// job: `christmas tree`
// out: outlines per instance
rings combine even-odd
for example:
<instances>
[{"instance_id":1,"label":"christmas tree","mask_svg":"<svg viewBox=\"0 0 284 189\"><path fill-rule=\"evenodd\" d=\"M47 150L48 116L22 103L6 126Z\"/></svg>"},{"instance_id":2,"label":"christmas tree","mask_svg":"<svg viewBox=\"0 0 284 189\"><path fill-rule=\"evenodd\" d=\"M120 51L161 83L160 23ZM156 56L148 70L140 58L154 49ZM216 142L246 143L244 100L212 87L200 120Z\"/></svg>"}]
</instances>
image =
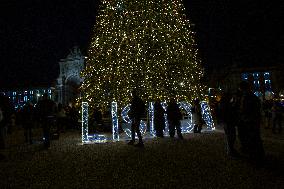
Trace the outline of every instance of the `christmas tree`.
<instances>
[{"instance_id":1,"label":"christmas tree","mask_svg":"<svg viewBox=\"0 0 284 189\"><path fill-rule=\"evenodd\" d=\"M179 100L191 101L197 97L201 97L205 88L200 81L203 75L203 70L198 56L196 43L194 37L194 33L189 22L186 18L184 6L180 0L102 0L94 29L94 35L91 41L86 67L82 73L84 81L81 87L83 100L87 102L92 106L96 104L107 106L114 100L123 106L130 101L132 90L136 89L142 98L147 102L153 101L159 98L163 101L173 97Z\"/></svg>"}]
</instances>

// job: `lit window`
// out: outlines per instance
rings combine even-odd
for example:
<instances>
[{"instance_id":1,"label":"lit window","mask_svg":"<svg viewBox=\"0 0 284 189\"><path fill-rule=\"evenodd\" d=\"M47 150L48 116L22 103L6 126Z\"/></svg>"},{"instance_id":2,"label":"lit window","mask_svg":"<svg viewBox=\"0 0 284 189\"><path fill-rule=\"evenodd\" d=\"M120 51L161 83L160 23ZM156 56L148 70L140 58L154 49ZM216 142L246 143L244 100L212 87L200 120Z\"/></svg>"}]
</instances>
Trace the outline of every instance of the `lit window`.
<instances>
[{"instance_id":1,"label":"lit window","mask_svg":"<svg viewBox=\"0 0 284 189\"><path fill-rule=\"evenodd\" d=\"M242 80L247 80L248 78L248 73L243 73L242 76Z\"/></svg>"},{"instance_id":2,"label":"lit window","mask_svg":"<svg viewBox=\"0 0 284 189\"><path fill-rule=\"evenodd\" d=\"M265 80L269 80L270 78L270 73L266 72L264 74L264 78Z\"/></svg>"}]
</instances>

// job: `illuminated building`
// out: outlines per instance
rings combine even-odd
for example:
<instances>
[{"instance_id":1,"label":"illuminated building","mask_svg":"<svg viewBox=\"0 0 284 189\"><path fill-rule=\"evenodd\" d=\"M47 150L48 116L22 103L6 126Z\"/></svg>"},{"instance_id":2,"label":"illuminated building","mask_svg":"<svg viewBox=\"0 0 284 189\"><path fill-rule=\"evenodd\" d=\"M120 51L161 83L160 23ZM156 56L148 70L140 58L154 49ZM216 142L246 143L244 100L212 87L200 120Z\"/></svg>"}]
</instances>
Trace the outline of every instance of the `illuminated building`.
<instances>
[{"instance_id":1,"label":"illuminated building","mask_svg":"<svg viewBox=\"0 0 284 189\"><path fill-rule=\"evenodd\" d=\"M219 88L222 91L227 91L236 92L239 86L239 83L244 80L249 82L254 93L258 96L263 98L270 93L278 94L282 90L284 89L284 81L283 72L284 70L283 65L259 66L255 66L247 67L236 64L222 68L216 69L208 75L209 85L210 89L213 90L218 91Z\"/></svg>"},{"instance_id":2,"label":"illuminated building","mask_svg":"<svg viewBox=\"0 0 284 189\"><path fill-rule=\"evenodd\" d=\"M78 89L80 85L80 84L83 80L80 76L80 72L83 70L84 66L84 61L85 57L82 54L79 48L75 46L70 52L66 58L60 60L59 65L60 69L60 73L57 79L56 90L56 96L55 100L59 103L66 105L73 102L78 96L79 98L79 93Z\"/></svg>"},{"instance_id":3,"label":"illuminated building","mask_svg":"<svg viewBox=\"0 0 284 189\"><path fill-rule=\"evenodd\" d=\"M1 93L5 96L9 97L10 100L13 104L16 110L17 109L22 108L25 103L29 101L35 104L39 101L44 93L47 93L49 98L52 99L54 99L54 88L52 87L48 87L50 88L42 88L28 89L24 89L22 90L18 89L6 91L2 91Z\"/></svg>"}]
</instances>

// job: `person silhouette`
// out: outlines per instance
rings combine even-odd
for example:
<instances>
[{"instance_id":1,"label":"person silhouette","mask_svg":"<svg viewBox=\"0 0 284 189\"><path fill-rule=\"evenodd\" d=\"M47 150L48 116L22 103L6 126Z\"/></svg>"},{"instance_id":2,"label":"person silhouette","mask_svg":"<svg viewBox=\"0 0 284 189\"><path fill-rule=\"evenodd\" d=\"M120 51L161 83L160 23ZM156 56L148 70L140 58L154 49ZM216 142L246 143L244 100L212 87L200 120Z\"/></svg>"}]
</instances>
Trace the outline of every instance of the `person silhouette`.
<instances>
[{"instance_id":1,"label":"person silhouette","mask_svg":"<svg viewBox=\"0 0 284 189\"><path fill-rule=\"evenodd\" d=\"M163 131L165 128L165 119L164 117L165 111L161 104L160 99L156 99L158 100L154 103L154 127L156 132L156 136L159 137L163 138L164 137L163 132Z\"/></svg>"},{"instance_id":2,"label":"person silhouette","mask_svg":"<svg viewBox=\"0 0 284 189\"><path fill-rule=\"evenodd\" d=\"M169 126L169 133L171 138L174 138L175 133L175 129L177 132L178 138L183 139L183 137L181 133L181 125L180 121L182 118L182 114L176 101L174 98L171 98L171 99L168 105L167 110L167 114Z\"/></svg>"},{"instance_id":3,"label":"person silhouette","mask_svg":"<svg viewBox=\"0 0 284 189\"><path fill-rule=\"evenodd\" d=\"M25 142L32 144L32 131L34 120L34 108L32 103L31 102L27 102L24 106L22 110L22 123L24 128Z\"/></svg>"},{"instance_id":4,"label":"person silhouette","mask_svg":"<svg viewBox=\"0 0 284 189\"><path fill-rule=\"evenodd\" d=\"M43 128L44 146L45 149L48 149L50 146L50 132L51 126L53 126L55 122L56 116L56 105L54 101L48 98L48 94L46 92L38 103L37 108L40 118L41 123Z\"/></svg>"},{"instance_id":5,"label":"person silhouette","mask_svg":"<svg viewBox=\"0 0 284 189\"><path fill-rule=\"evenodd\" d=\"M135 89L132 93L132 98L131 103L129 116L132 122L131 127L131 141L127 144L132 145L134 145L135 141L135 133L137 133L138 139L139 141L137 142L139 143L134 146L141 147L143 147L144 146L141 133L139 128L141 120L145 112L145 104L142 100L138 95L136 90Z\"/></svg>"},{"instance_id":6,"label":"person silhouette","mask_svg":"<svg viewBox=\"0 0 284 189\"><path fill-rule=\"evenodd\" d=\"M202 127L202 126L204 122L202 118L202 116L200 104L200 100L198 98L193 101L193 105L192 109L194 124L194 133L201 133Z\"/></svg>"},{"instance_id":7,"label":"person silhouette","mask_svg":"<svg viewBox=\"0 0 284 189\"><path fill-rule=\"evenodd\" d=\"M248 154L251 159L258 161L262 161L264 157L264 152L263 145L260 134L261 109L261 105L260 101L257 96L254 95L252 91L248 82L244 81L240 83L239 91L240 89L239 115L238 134L241 145L241 151Z\"/></svg>"},{"instance_id":8,"label":"person silhouette","mask_svg":"<svg viewBox=\"0 0 284 189\"><path fill-rule=\"evenodd\" d=\"M220 119L224 125L224 129L226 138L226 150L227 154L229 157L236 158L240 157L240 155L236 149L235 150L236 132L236 128L239 118L238 120L237 111L237 100L236 95L233 94L229 92L225 92L222 96L221 100L220 101Z\"/></svg>"}]
</instances>

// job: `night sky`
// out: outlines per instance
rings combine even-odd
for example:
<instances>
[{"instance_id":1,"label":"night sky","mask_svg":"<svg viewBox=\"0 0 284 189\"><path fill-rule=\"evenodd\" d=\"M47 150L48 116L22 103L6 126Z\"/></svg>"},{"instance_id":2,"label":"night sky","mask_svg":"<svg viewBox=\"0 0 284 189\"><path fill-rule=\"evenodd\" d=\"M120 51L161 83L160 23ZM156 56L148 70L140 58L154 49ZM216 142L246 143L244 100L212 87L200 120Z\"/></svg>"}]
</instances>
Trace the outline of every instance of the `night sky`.
<instances>
[{"instance_id":1,"label":"night sky","mask_svg":"<svg viewBox=\"0 0 284 189\"><path fill-rule=\"evenodd\" d=\"M35 87L44 86L54 83L59 74L59 68L58 64L59 60L66 57L73 46L77 44L86 56L87 49L89 45L98 8L98 0L25 0L21 1L7 0L1 0L0 5L0 89L9 88ZM229 65L236 61L241 65L246 66L270 65L278 61L279 46L275 46L275 41L280 42L279 37L280 27L279 23L280 17L280 5L277 10L275 5L256 0L243 2L224 0L184 0L188 18L195 24L195 29L198 45L204 66L208 70L213 70L210 68L217 68Z\"/></svg>"}]
</instances>

